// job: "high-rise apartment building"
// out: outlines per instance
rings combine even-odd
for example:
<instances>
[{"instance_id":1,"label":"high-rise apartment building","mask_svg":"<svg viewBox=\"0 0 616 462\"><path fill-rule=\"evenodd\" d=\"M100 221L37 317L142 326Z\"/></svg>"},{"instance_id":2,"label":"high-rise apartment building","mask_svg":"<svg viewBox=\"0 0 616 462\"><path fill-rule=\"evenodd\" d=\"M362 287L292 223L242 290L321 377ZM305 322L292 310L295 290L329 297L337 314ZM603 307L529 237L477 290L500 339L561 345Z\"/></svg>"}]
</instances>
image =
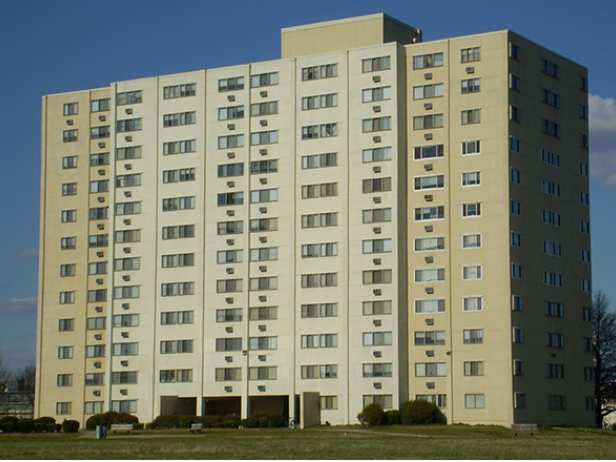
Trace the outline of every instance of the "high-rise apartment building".
<instances>
[{"instance_id":1,"label":"high-rise apartment building","mask_svg":"<svg viewBox=\"0 0 616 462\"><path fill-rule=\"evenodd\" d=\"M388 410L411 398L435 402L452 422L506 424L525 423L593 425L591 334L587 69L508 30L423 43L421 31L381 14L285 29L282 34L282 59L115 83L106 88L43 97L41 239L36 414L83 420L106 410L129 411L147 423L160 414L248 414L256 410L298 416L311 414L334 424L353 422L366 403L379 402Z\"/></svg>"}]
</instances>

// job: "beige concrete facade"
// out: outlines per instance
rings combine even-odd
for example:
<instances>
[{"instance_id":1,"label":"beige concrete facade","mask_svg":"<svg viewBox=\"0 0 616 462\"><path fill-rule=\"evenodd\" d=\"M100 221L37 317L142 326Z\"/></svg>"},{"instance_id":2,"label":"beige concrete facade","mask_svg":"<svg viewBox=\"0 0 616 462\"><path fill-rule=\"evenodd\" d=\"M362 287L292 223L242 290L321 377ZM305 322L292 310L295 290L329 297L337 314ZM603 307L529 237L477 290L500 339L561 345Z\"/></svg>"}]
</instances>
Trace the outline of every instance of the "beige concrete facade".
<instances>
[{"instance_id":1,"label":"beige concrete facade","mask_svg":"<svg viewBox=\"0 0 616 462\"><path fill-rule=\"evenodd\" d=\"M392 410L408 399L427 399L441 406L450 422L502 424L525 423L593 425L592 382L588 380L592 359L585 339L591 337L586 69L509 31L421 43L421 32L381 14L283 30L281 60L113 83L109 88L43 97L41 243L36 414L85 421L91 414L112 409L130 412L147 422L162 413L196 414L270 412L295 417L316 413L302 408L301 395L319 396L321 422L354 423L363 406L375 401Z\"/></svg>"}]
</instances>

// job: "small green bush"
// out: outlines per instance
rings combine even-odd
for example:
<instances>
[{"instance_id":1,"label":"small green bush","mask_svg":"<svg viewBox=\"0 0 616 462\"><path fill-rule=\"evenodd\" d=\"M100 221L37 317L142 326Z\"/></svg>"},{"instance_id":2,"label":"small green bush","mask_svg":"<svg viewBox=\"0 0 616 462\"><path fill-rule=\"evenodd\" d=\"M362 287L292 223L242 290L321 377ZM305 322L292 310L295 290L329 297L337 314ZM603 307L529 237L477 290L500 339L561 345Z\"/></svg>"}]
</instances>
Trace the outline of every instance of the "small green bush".
<instances>
[{"instance_id":1,"label":"small green bush","mask_svg":"<svg viewBox=\"0 0 616 462\"><path fill-rule=\"evenodd\" d=\"M6 416L1 418L0 419L0 424L9 423L13 423L16 427L19 420L19 419L13 416Z\"/></svg>"},{"instance_id":2,"label":"small green bush","mask_svg":"<svg viewBox=\"0 0 616 462\"><path fill-rule=\"evenodd\" d=\"M86 430L95 430L97 426L101 425L102 415L104 414L95 414L90 417L86 420L85 425Z\"/></svg>"},{"instance_id":3,"label":"small green bush","mask_svg":"<svg viewBox=\"0 0 616 462\"><path fill-rule=\"evenodd\" d=\"M190 416L181 416L178 421L178 424L179 428L183 428L186 429L190 428L190 427L193 422L193 418Z\"/></svg>"},{"instance_id":4,"label":"small green bush","mask_svg":"<svg viewBox=\"0 0 616 462\"><path fill-rule=\"evenodd\" d=\"M11 433L15 432L16 428L16 424L11 421L7 421L3 423L0 423L0 430L4 433Z\"/></svg>"},{"instance_id":5,"label":"small green bush","mask_svg":"<svg viewBox=\"0 0 616 462\"><path fill-rule=\"evenodd\" d=\"M79 422L75 420L64 420L62 424L62 432L65 433L77 433L80 426Z\"/></svg>"},{"instance_id":6,"label":"small green bush","mask_svg":"<svg viewBox=\"0 0 616 462\"><path fill-rule=\"evenodd\" d=\"M115 411L110 411L100 414L96 414L87 419L85 426L86 430L94 430L97 426L101 425L109 428L112 423L123 423L127 424L129 423L134 424L139 422L137 417L125 412L120 413Z\"/></svg>"},{"instance_id":7,"label":"small green bush","mask_svg":"<svg viewBox=\"0 0 616 462\"><path fill-rule=\"evenodd\" d=\"M240 421L243 428L258 428L259 426L259 419L256 417L249 417Z\"/></svg>"},{"instance_id":8,"label":"small green bush","mask_svg":"<svg viewBox=\"0 0 616 462\"><path fill-rule=\"evenodd\" d=\"M288 420L282 415L274 414L276 415L271 415L269 419L269 426L273 428L282 428L287 426Z\"/></svg>"},{"instance_id":9,"label":"small green bush","mask_svg":"<svg viewBox=\"0 0 616 462\"><path fill-rule=\"evenodd\" d=\"M365 407L361 413L359 413L357 417L360 422L364 425L370 426L386 424L387 422L387 418L383 409L381 405L377 403L371 403Z\"/></svg>"},{"instance_id":10,"label":"small green bush","mask_svg":"<svg viewBox=\"0 0 616 462\"><path fill-rule=\"evenodd\" d=\"M46 425L47 431L48 432L53 433L57 431L56 428L57 424L53 423L49 423Z\"/></svg>"},{"instance_id":11,"label":"small green bush","mask_svg":"<svg viewBox=\"0 0 616 462\"><path fill-rule=\"evenodd\" d=\"M388 424L391 425L401 424L400 412L399 410L389 410L385 412L387 419Z\"/></svg>"},{"instance_id":12,"label":"small green bush","mask_svg":"<svg viewBox=\"0 0 616 462\"><path fill-rule=\"evenodd\" d=\"M215 428L218 423L222 422L222 418L221 416L213 415L208 415L206 416L200 416L195 418L195 422L200 423L202 423L204 428Z\"/></svg>"},{"instance_id":13,"label":"small green bush","mask_svg":"<svg viewBox=\"0 0 616 462\"><path fill-rule=\"evenodd\" d=\"M413 400L402 403L400 410L400 415L401 423L407 425L436 424L446 424L446 418L439 408L434 404L424 400Z\"/></svg>"},{"instance_id":14,"label":"small green bush","mask_svg":"<svg viewBox=\"0 0 616 462\"><path fill-rule=\"evenodd\" d=\"M19 433L32 433L34 430L34 421L31 419L23 419L18 421L17 428Z\"/></svg>"},{"instance_id":15,"label":"small green bush","mask_svg":"<svg viewBox=\"0 0 616 462\"><path fill-rule=\"evenodd\" d=\"M46 431L47 429L47 425L43 423L37 422L35 422L34 425L34 431L37 433L42 433Z\"/></svg>"}]
</instances>

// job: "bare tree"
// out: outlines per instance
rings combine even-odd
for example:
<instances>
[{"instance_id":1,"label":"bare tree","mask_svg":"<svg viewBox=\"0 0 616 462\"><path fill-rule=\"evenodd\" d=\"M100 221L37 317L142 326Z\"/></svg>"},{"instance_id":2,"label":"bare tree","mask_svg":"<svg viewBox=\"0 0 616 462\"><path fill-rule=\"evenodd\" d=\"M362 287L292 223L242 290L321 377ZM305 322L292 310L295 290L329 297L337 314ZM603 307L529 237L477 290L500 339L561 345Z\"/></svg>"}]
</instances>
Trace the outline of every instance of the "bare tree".
<instances>
[{"instance_id":1,"label":"bare tree","mask_svg":"<svg viewBox=\"0 0 616 462\"><path fill-rule=\"evenodd\" d=\"M4 362L4 357L0 355L0 392L6 391L9 387L12 376L11 372L6 365L5 360Z\"/></svg>"},{"instance_id":2,"label":"bare tree","mask_svg":"<svg viewBox=\"0 0 616 462\"><path fill-rule=\"evenodd\" d=\"M616 315L609 310L609 300L603 292L599 291L594 294L593 307L593 349L595 372L594 380L595 390L595 423L598 428L602 428L605 417L616 412L616 404L614 400L616 396Z\"/></svg>"}]
</instances>

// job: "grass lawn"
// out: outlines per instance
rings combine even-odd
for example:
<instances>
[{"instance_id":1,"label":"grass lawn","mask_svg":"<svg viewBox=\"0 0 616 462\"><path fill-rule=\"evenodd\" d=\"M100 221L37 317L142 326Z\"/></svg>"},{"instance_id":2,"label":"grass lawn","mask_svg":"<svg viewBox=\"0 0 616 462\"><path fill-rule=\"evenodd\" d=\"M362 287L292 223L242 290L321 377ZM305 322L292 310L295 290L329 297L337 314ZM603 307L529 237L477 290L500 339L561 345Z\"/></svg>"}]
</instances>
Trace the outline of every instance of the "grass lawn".
<instances>
[{"instance_id":1,"label":"grass lawn","mask_svg":"<svg viewBox=\"0 0 616 462\"><path fill-rule=\"evenodd\" d=\"M514 436L512 432L502 427L453 425L455 426L423 426L419 427L389 426L366 429L359 427L322 427L304 430L210 430L192 436L187 430L169 432L149 431L135 432L129 435L110 435L104 440L95 440L92 431L73 435L24 435L12 434L0 435L0 459L614 459L616 455L616 431L566 428L541 428L538 434Z\"/></svg>"}]
</instances>

